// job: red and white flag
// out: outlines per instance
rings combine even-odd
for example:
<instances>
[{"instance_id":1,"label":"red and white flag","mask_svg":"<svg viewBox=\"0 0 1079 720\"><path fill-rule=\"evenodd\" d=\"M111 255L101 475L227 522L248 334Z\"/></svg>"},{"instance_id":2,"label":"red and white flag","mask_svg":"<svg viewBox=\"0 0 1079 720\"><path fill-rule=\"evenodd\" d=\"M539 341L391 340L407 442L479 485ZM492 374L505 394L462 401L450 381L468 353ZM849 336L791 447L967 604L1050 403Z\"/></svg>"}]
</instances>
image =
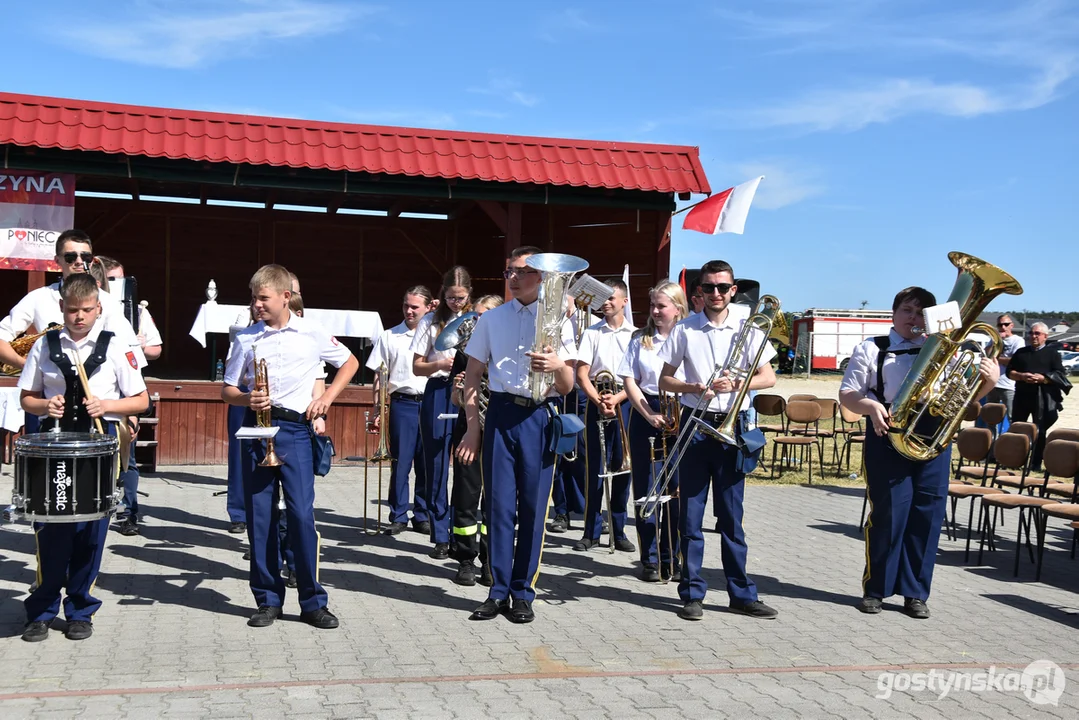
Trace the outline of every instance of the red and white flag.
<instances>
[{"instance_id":1,"label":"red and white flag","mask_svg":"<svg viewBox=\"0 0 1079 720\"><path fill-rule=\"evenodd\" d=\"M683 230L692 230L708 234L717 234L729 232L739 234L743 233L749 209L758 186L763 177L762 176L723 191L699 203L688 212L683 223Z\"/></svg>"}]
</instances>

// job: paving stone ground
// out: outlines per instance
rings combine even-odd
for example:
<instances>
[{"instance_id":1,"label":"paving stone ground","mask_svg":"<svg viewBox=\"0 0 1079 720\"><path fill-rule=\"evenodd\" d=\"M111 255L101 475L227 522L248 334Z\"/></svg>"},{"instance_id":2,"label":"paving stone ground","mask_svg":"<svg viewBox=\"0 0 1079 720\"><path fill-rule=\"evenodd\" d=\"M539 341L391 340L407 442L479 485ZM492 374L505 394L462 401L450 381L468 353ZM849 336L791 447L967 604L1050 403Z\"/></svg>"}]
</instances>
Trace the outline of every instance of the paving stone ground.
<instances>
[{"instance_id":1,"label":"paving stone ground","mask_svg":"<svg viewBox=\"0 0 1079 720\"><path fill-rule=\"evenodd\" d=\"M702 623L680 621L675 586L642 584L633 556L570 550L580 531L547 537L533 625L468 621L469 612L485 598L485 587L461 588L452 582L455 563L429 559L427 539L410 531L394 538L365 536L359 517L365 501L361 470L337 468L318 483L317 518L323 541L320 576L342 625L336 631L317 631L300 622L294 593L287 598L285 618L266 630L246 627L253 605L246 581L245 537L226 533L222 467L167 468L143 480L145 520L141 537L110 535L97 592L104 601L89 641L68 642L56 626L47 643L29 644L19 639L24 619L22 600L34 576L33 536L0 532L0 717L247 718L474 717L659 718L685 717L852 718L1076 717L1079 712L1079 566L1067 556L1071 532L1053 523L1043 581L1033 583L1033 567L1025 554L1013 580L1015 518L1009 514L997 552L964 563L962 544L942 539L929 621L911 621L892 603L877 617L855 611L864 550L857 527L862 495L853 487L751 486L747 491L745 523L750 547L749 569L763 598L781 612L776 621L759 621L727 612L718 536L707 534L706 577L711 587ZM1035 704L1020 690L910 690L931 673L943 680L1022 670L1037 659L1060 665L1068 683L1056 704ZM10 466L5 466L0 486L10 483Z\"/></svg>"}]
</instances>

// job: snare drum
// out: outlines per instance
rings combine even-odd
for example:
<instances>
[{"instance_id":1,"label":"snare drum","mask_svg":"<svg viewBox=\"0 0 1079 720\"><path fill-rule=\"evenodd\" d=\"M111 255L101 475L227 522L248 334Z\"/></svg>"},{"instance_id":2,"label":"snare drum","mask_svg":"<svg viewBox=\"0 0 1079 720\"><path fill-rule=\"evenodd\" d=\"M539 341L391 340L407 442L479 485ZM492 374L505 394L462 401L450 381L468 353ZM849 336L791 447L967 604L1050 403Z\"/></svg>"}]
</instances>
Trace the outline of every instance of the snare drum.
<instances>
[{"instance_id":1,"label":"snare drum","mask_svg":"<svg viewBox=\"0 0 1079 720\"><path fill-rule=\"evenodd\" d=\"M118 440L109 435L69 432L46 432L21 436L15 440L15 489L12 504L31 522L54 523L87 521L104 518L114 511L118 501L116 484Z\"/></svg>"}]
</instances>

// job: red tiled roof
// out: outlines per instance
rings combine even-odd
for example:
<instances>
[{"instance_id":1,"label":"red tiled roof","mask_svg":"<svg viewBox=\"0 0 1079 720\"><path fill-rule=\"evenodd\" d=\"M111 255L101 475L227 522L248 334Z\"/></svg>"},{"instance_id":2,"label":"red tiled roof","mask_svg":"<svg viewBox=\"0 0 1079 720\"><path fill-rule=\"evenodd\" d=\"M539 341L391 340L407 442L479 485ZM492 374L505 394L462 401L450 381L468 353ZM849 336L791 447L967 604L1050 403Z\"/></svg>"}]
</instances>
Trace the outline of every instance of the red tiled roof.
<instances>
[{"instance_id":1,"label":"red tiled roof","mask_svg":"<svg viewBox=\"0 0 1079 720\"><path fill-rule=\"evenodd\" d=\"M7 144L240 164L268 165L402 175L683 193L707 193L711 191L695 147L558 139L332 123L144 107L24 95L0 92L0 144Z\"/></svg>"}]
</instances>

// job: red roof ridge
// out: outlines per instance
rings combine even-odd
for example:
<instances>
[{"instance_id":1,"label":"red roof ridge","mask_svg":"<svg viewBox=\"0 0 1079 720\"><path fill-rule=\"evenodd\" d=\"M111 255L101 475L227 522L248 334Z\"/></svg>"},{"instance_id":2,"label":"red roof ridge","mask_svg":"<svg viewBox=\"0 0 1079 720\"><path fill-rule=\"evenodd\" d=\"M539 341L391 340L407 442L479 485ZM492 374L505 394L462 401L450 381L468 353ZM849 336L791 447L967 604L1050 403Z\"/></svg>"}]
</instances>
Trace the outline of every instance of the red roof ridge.
<instances>
[{"instance_id":1,"label":"red roof ridge","mask_svg":"<svg viewBox=\"0 0 1079 720\"><path fill-rule=\"evenodd\" d=\"M597 141L345 123L139 106L0 92L0 143L222 162L278 165L364 172L686 193L709 193L710 189L696 147L612 141Z\"/></svg>"}]
</instances>

